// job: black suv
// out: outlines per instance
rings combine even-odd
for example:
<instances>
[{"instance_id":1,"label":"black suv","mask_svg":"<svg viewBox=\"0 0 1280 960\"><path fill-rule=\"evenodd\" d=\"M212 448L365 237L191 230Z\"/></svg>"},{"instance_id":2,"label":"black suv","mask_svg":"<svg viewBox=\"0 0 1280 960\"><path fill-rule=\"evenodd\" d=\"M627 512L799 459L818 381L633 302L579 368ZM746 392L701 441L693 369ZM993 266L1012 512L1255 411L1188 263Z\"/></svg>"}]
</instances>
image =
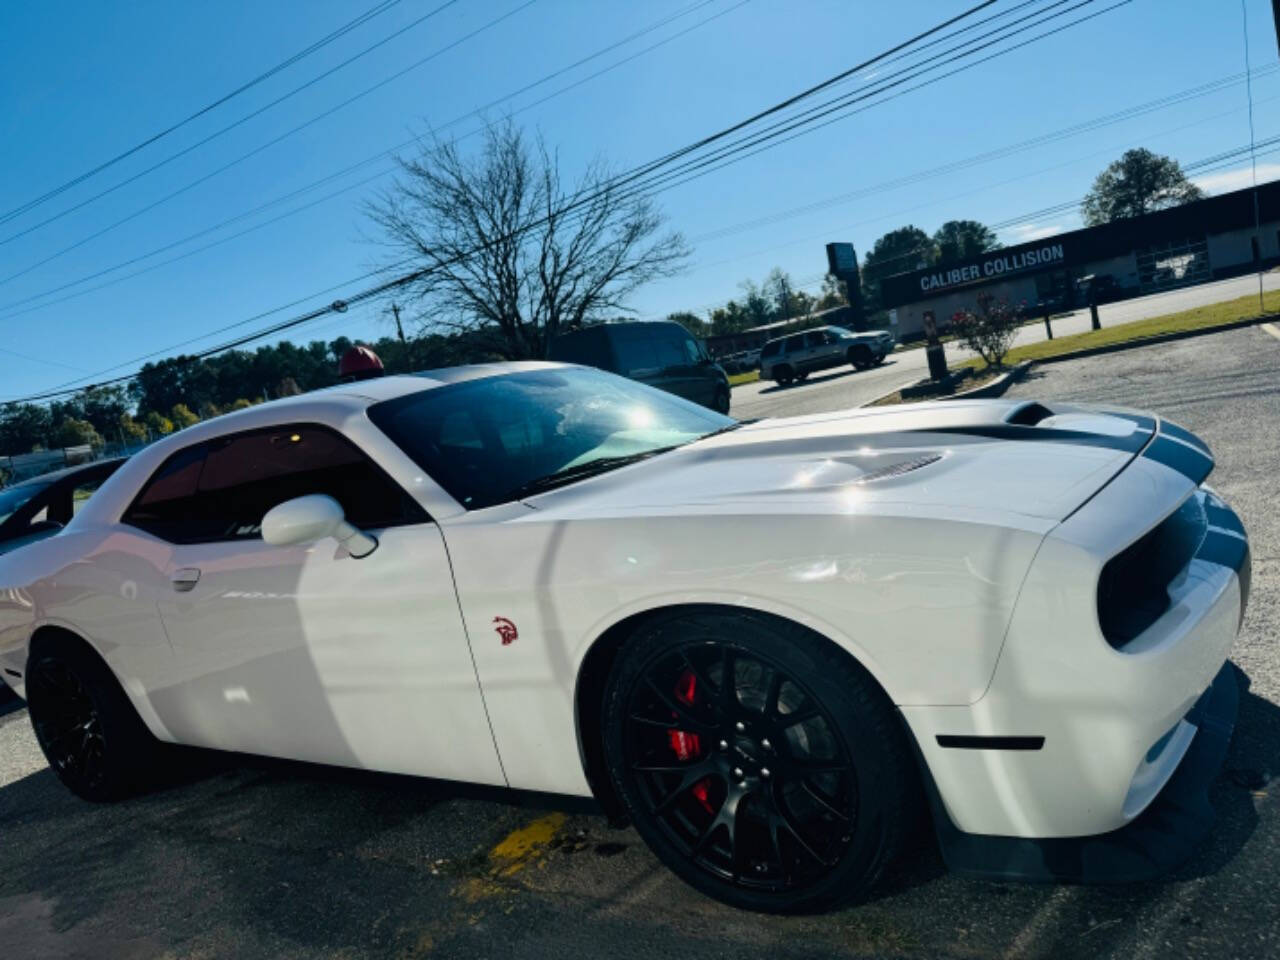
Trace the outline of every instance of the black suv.
<instances>
[{"instance_id":1,"label":"black suv","mask_svg":"<svg viewBox=\"0 0 1280 960\"><path fill-rule=\"evenodd\" d=\"M549 356L551 360L592 366L645 383L726 414L730 405L730 390L727 374L709 356L702 345L683 327L673 322L657 321L600 324L562 335L552 341Z\"/></svg>"}]
</instances>

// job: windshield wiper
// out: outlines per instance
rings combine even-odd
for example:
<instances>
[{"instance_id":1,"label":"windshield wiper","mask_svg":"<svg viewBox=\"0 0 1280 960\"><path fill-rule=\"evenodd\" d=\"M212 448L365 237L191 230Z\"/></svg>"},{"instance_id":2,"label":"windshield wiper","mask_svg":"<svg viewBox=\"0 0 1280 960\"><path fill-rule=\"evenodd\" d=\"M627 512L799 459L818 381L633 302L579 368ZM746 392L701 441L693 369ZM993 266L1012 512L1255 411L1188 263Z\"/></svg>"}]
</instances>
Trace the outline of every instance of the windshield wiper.
<instances>
[{"instance_id":1,"label":"windshield wiper","mask_svg":"<svg viewBox=\"0 0 1280 960\"><path fill-rule=\"evenodd\" d=\"M560 487L583 479L610 471L676 449L678 445L672 445L629 455L598 458L584 463L568 467L552 473L530 480L504 495L503 500L513 500Z\"/></svg>"}]
</instances>

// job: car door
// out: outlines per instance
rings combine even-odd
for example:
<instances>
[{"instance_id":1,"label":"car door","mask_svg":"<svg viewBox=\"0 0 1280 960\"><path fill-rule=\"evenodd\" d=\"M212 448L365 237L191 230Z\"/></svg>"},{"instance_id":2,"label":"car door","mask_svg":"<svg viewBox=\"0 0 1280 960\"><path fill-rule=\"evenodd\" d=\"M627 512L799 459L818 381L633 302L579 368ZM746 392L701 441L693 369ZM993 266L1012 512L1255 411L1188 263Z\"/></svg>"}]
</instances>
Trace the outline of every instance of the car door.
<instances>
[{"instance_id":1,"label":"car door","mask_svg":"<svg viewBox=\"0 0 1280 960\"><path fill-rule=\"evenodd\" d=\"M157 606L175 655L170 681L149 692L156 713L180 743L355 767L496 784L504 783L456 599L449 562L440 532L421 507L347 438L319 424L294 424L239 434L187 448L168 459L145 486L123 519L169 544ZM300 546L274 547L260 539L261 516L280 502L311 493L326 493L340 502L349 521L379 541L374 552L357 560L331 539Z\"/></svg>"},{"instance_id":2,"label":"car door","mask_svg":"<svg viewBox=\"0 0 1280 960\"><path fill-rule=\"evenodd\" d=\"M829 342L829 332L824 330L813 330L805 333L805 347L808 370L813 371L826 369L835 365L831 358L832 351Z\"/></svg>"},{"instance_id":3,"label":"car door","mask_svg":"<svg viewBox=\"0 0 1280 960\"><path fill-rule=\"evenodd\" d=\"M802 373L807 371L807 351L805 345L805 339L803 334L796 334L787 337L782 343L783 355L779 362L789 365L794 373Z\"/></svg>"}]
</instances>

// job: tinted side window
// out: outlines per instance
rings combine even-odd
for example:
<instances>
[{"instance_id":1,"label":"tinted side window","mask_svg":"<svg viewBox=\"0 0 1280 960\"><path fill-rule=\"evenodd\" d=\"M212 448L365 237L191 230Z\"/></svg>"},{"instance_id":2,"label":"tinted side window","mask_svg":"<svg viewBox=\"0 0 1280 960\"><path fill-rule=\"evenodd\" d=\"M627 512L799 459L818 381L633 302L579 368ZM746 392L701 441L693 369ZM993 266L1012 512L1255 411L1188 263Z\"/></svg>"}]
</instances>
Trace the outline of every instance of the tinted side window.
<instances>
[{"instance_id":1,"label":"tinted side window","mask_svg":"<svg viewBox=\"0 0 1280 960\"><path fill-rule=\"evenodd\" d=\"M804 334L798 334L788 337L785 341L785 347L787 352L794 352L804 349Z\"/></svg>"},{"instance_id":2,"label":"tinted side window","mask_svg":"<svg viewBox=\"0 0 1280 960\"><path fill-rule=\"evenodd\" d=\"M805 342L808 347L813 347L822 346L826 341L823 331L813 331L805 334Z\"/></svg>"},{"instance_id":3,"label":"tinted side window","mask_svg":"<svg viewBox=\"0 0 1280 960\"><path fill-rule=\"evenodd\" d=\"M151 480L123 519L169 541L188 543L257 538L263 514L281 502L306 494L325 493L337 499L351 524L368 529L425 521L426 516L416 503L348 440L329 430L308 424L243 434L208 442L173 455Z\"/></svg>"},{"instance_id":4,"label":"tinted side window","mask_svg":"<svg viewBox=\"0 0 1280 960\"><path fill-rule=\"evenodd\" d=\"M663 369L684 365L689 362L684 352L684 339L667 335L660 335L652 338L654 353L659 365Z\"/></svg>"},{"instance_id":5,"label":"tinted side window","mask_svg":"<svg viewBox=\"0 0 1280 960\"><path fill-rule=\"evenodd\" d=\"M781 341L773 341L766 344L761 352L761 357L772 357L778 355L781 350Z\"/></svg>"}]
</instances>

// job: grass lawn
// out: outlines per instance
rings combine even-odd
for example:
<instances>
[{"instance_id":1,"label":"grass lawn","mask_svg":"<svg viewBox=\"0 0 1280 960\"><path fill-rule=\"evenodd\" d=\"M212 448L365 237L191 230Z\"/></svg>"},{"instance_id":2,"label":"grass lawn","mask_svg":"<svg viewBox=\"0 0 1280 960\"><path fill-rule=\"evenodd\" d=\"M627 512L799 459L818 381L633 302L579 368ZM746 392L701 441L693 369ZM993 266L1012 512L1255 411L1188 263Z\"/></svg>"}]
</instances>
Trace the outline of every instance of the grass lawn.
<instances>
[{"instance_id":1,"label":"grass lawn","mask_svg":"<svg viewBox=\"0 0 1280 960\"><path fill-rule=\"evenodd\" d=\"M1101 329L1021 346L1011 350L1004 360L1006 366L1030 360L1041 360L1095 347L1141 340L1166 334L1214 327L1259 315L1257 295L1250 295L1232 300ZM1265 294L1264 307L1266 313L1280 312L1280 291L1272 291ZM980 367L984 361L975 357L961 365Z\"/></svg>"},{"instance_id":2,"label":"grass lawn","mask_svg":"<svg viewBox=\"0 0 1280 960\"><path fill-rule=\"evenodd\" d=\"M748 383L759 381L759 370L752 370L734 374L728 376L730 386L732 387Z\"/></svg>"}]
</instances>

